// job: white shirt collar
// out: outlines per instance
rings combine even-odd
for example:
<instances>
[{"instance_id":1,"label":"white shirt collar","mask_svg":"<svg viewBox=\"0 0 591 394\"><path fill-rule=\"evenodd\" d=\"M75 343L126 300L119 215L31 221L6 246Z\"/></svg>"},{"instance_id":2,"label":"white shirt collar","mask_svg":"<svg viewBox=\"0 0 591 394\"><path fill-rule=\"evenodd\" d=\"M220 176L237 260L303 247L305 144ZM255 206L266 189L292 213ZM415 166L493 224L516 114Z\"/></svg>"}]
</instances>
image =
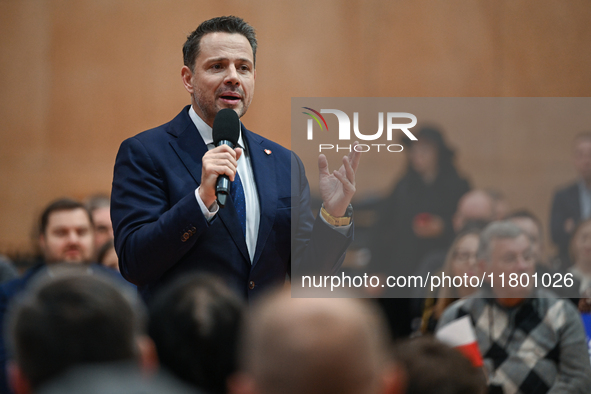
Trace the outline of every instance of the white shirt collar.
<instances>
[{"instance_id":1,"label":"white shirt collar","mask_svg":"<svg viewBox=\"0 0 591 394\"><path fill-rule=\"evenodd\" d=\"M191 119L195 125L201 136L206 145L213 145L212 127L205 123L200 117L194 110L192 106L189 111L189 115ZM241 129L240 132L238 142L239 146L244 147L245 145L242 138Z\"/></svg>"}]
</instances>

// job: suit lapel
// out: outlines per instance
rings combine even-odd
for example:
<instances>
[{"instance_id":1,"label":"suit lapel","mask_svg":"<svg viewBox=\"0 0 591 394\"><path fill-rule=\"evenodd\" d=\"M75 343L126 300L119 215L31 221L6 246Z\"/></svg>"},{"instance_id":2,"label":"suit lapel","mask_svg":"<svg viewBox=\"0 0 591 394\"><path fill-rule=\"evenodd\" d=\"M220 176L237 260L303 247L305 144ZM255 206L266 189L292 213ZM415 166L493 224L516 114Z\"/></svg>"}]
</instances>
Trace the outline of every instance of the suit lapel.
<instances>
[{"instance_id":1,"label":"suit lapel","mask_svg":"<svg viewBox=\"0 0 591 394\"><path fill-rule=\"evenodd\" d=\"M188 107L185 108L171 123L167 131L178 138L169 142L171 146L178 156L195 181L199 185L201 181L202 161L201 159L208 149L197 129L188 114Z\"/></svg>"},{"instance_id":2,"label":"suit lapel","mask_svg":"<svg viewBox=\"0 0 591 394\"><path fill-rule=\"evenodd\" d=\"M201 136L188 114L188 106L172 121L168 132L178 138L169 142L171 146L195 181L199 185L201 181L202 163L202 158L208 149ZM245 240L236 211L231 201L230 201L225 208L220 208L217 214L228 231L247 262L251 262L248 252Z\"/></svg>"},{"instance_id":3,"label":"suit lapel","mask_svg":"<svg viewBox=\"0 0 591 394\"><path fill-rule=\"evenodd\" d=\"M275 219L278 195L277 189L275 167L275 157L271 154L265 153L264 140L255 134L247 130L242 125L242 135L248 147L260 204L260 221L255 254L252 265L254 267L261 255L272 228Z\"/></svg>"}]
</instances>

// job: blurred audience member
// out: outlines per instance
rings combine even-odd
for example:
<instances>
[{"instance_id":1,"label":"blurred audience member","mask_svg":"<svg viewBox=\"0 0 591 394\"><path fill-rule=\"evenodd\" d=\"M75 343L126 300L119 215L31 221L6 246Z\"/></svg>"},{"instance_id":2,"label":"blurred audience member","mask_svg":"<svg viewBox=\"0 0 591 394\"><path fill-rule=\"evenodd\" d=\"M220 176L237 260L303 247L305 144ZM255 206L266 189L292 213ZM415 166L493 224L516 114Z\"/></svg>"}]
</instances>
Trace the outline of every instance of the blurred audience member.
<instances>
[{"instance_id":1,"label":"blurred audience member","mask_svg":"<svg viewBox=\"0 0 591 394\"><path fill-rule=\"evenodd\" d=\"M114 240L110 239L98 250L97 257L97 262L102 265L108 268L115 270L119 272L119 262L114 245Z\"/></svg>"},{"instance_id":2,"label":"blurred audience member","mask_svg":"<svg viewBox=\"0 0 591 394\"><path fill-rule=\"evenodd\" d=\"M91 213L94 224L94 237L95 247L97 251L107 242L112 239L113 239L114 235L110 215L110 199L108 195L104 194L97 194L88 198L86 202L86 207Z\"/></svg>"},{"instance_id":3,"label":"blurred audience member","mask_svg":"<svg viewBox=\"0 0 591 394\"><path fill-rule=\"evenodd\" d=\"M452 219L461 196L469 190L469 183L459 175L454 163L454 151L447 146L441 133L437 128L423 127L416 134L418 141L405 142L408 162L406 172L396 185L392 193L384 201L378 212L380 218L376 224L372 252L374 259L373 264L378 272L393 272L391 267L396 266L396 273L407 274L415 271L419 262L430 252L448 248L454 237Z\"/></svg>"},{"instance_id":4,"label":"blurred audience member","mask_svg":"<svg viewBox=\"0 0 591 394\"><path fill-rule=\"evenodd\" d=\"M458 351L443 344L431 337L421 337L403 341L397 344L394 349L395 360L400 363L406 373L406 394L483 394L487 393L486 379L482 371L471 364L469 360Z\"/></svg>"},{"instance_id":5,"label":"blurred audience member","mask_svg":"<svg viewBox=\"0 0 591 394\"><path fill-rule=\"evenodd\" d=\"M573 159L578 179L573 183L557 191L554 196L552 204L550 222L552 240L559 247L558 256L564 270L572 265L569 256L569 246L572 235L576 226L580 221L591 218L591 132L584 132L575 137L574 144Z\"/></svg>"},{"instance_id":6,"label":"blurred audience member","mask_svg":"<svg viewBox=\"0 0 591 394\"><path fill-rule=\"evenodd\" d=\"M19 276L17 269L14 266L11 260L7 257L3 255L0 255L0 284L1 284L16 278Z\"/></svg>"},{"instance_id":7,"label":"blurred audience member","mask_svg":"<svg viewBox=\"0 0 591 394\"><path fill-rule=\"evenodd\" d=\"M47 265L54 265L60 263L69 263L73 264L90 263L94 255L93 228L93 222L90 214L81 202L66 198L51 202L41 214L38 229L38 243L44 261L27 270L22 277L8 282L0 286L0 305L6 306L7 299L23 289L30 279Z\"/></svg>"},{"instance_id":8,"label":"blurred audience member","mask_svg":"<svg viewBox=\"0 0 591 394\"><path fill-rule=\"evenodd\" d=\"M587 219L578 225L574 232L571 244L571 260L573 261L573 265L569 270L580 282L579 293L587 298L591 297L591 219Z\"/></svg>"},{"instance_id":9,"label":"blurred audience member","mask_svg":"<svg viewBox=\"0 0 591 394\"><path fill-rule=\"evenodd\" d=\"M494 219L494 202L487 192L483 190L477 189L465 193L460 199L458 203L457 209L453 217L453 229L455 234L471 229L481 229ZM426 256L420 264L417 273L423 277L429 272L433 273L442 267L448 253L448 249L444 249L433 252Z\"/></svg>"},{"instance_id":10,"label":"blurred audience member","mask_svg":"<svg viewBox=\"0 0 591 394\"><path fill-rule=\"evenodd\" d=\"M457 206L457 209L453 217L453 228L456 235L465 227L467 223L476 221L489 222L495 220L495 204L488 192L480 189L475 189L464 194L460 199Z\"/></svg>"},{"instance_id":11,"label":"blurred audience member","mask_svg":"<svg viewBox=\"0 0 591 394\"><path fill-rule=\"evenodd\" d=\"M385 325L381 315L370 304L357 299L329 299L291 298L289 292L283 291L265 299L248 315L240 353L240 372L231 381L232 392L238 394L317 394L324 393L329 394L400 393L401 383L398 372L393 363Z\"/></svg>"},{"instance_id":12,"label":"blurred audience member","mask_svg":"<svg viewBox=\"0 0 591 394\"><path fill-rule=\"evenodd\" d=\"M491 392L530 393L552 392L561 393L591 393L591 370L583 326L579 314L570 301L556 298L547 290L534 288L531 278L536 269L530 238L514 222L492 222L481 234L478 253L480 268L486 275L489 285L471 297L454 302L442 315L437 327L442 327L460 317L469 315L475 327L478 344L483 356ZM516 274L520 278L524 275L530 277L526 285L509 286L510 274ZM504 287L500 282L504 274ZM494 279L491 283L489 275Z\"/></svg>"},{"instance_id":13,"label":"blurred audience member","mask_svg":"<svg viewBox=\"0 0 591 394\"><path fill-rule=\"evenodd\" d=\"M34 393L55 394L80 393L187 393L190 391L177 389L178 384L170 379L163 377L147 379L157 369L157 360L154 345L144 333L144 321L140 303L107 278L89 275L79 267L64 267L53 272L52 276L43 276L11 306L8 331L14 349L14 361L10 366L11 384L16 394Z\"/></svg>"},{"instance_id":14,"label":"blurred audience member","mask_svg":"<svg viewBox=\"0 0 591 394\"><path fill-rule=\"evenodd\" d=\"M509 212L509 204L505 196L501 191L494 189L485 189L486 193L492 198L494 206L493 207L494 216L492 220L502 220L506 217Z\"/></svg>"},{"instance_id":15,"label":"blurred audience member","mask_svg":"<svg viewBox=\"0 0 591 394\"><path fill-rule=\"evenodd\" d=\"M52 202L42 213L39 225L39 243L45 264L50 264L63 262L70 263L83 263L91 261L94 256L94 239L93 220L90 214L82 204L74 200L64 198Z\"/></svg>"},{"instance_id":16,"label":"blurred audience member","mask_svg":"<svg viewBox=\"0 0 591 394\"><path fill-rule=\"evenodd\" d=\"M477 229L472 229L459 233L448 252L442 271L445 275L452 276L466 277L478 276L477 259L477 253L479 242L479 235L480 231ZM478 288L467 286L456 287L444 285L435 293L426 299L422 318L421 333L434 332L437 322L446 308L453 302L461 298L467 297L475 292ZM466 280L465 284L470 283Z\"/></svg>"},{"instance_id":17,"label":"blurred audience member","mask_svg":"<svg viewBox=\"0 0 591 394\"><path fill-rule=\"evenodd\" d=\"M13 280L0 285L0 392L8 392L5 373L6 353L3 333L4 329L4 323L7 307L11 299L25 288L32 279L60 263L75 264L85 264L87 272L103 272L107 270L99 265L88 265L94 257L94 237L92 216L83 204L71 199L63 198L50 203L42 213L39 222L39 244L43 257L43 262L36 265L24 273L22 277ZM123 283L124 279L117 275Z\"/></svg>"},{"instance_id":18,"label":"blurred audience member","mask_svg":"<svg viewBox=\"0 0 591 394\"><path fill-rule=\"evenodd\" d=\"M156 295L150 306L150 314L148 332L155 343L161 364L177 377L190 384L213 394L227 393L227 378L236 371L236 358L239 330L242 319L244 306L242 300L215 277L203 275L185 277L173 282Z\"/></svg>"},{"instance_id":19,"label":"blurred audience member","mask_svg":"<svg viewBox=\"0 0 591 394\"><path fill-rule=\"evenodd\" d=\"M445 252L454 238L452 219L459 200L470 188L469 183L459 175L454 163L455 152L447 145L439 129L432 127L422 127L416 135L417 141L403 141L407 155L407 165L406 170L390 195L384 199L378 209L379 218L372 233L370 248L372 256L369 270L383 276L412 274L421 269L422 261L435 252L441 252L441 256L435 259L436 269L440 268L443 263ZM378 303L386 314L393 336L407 337L415 327L415 321L419 322L422 308L422 301L415 298L400 298L407 295L399 288L387 288Z\"/></svg>"},{"instance_id":20,"label":"blurred audience member","mask_svg":"<svg viewBox=\"0 0 591 394\"><path fill-rule=\"evenodd\" d=\"M460 199L452 221L454 233L457 234L472 230L482 230L490 221L494 220L495 213L494 202L488 192L480 189L476 189L465 193ZM424 324L430 319L434 301L433 294L424 299L423 289L417 288L411 301L412 319L412 331L431 332L434 328L433 326ZM422 277L426 277L428 273L433 274L441 269L444 265L449 249L443 249L429 253L420 263L416 273ZM447 301L443 301L447 307ZM425 316L425 310L428 314Z\"/></svg>"},{"instance_id":21,"label":"blurred audience member","mask_svg":"<svg viewBox=\"0 0 591 394\"><path fill-rule=\"evenodd\" d=\"M550 263L546 256L542 225L539 219L532 213L527 210L517 210L507 216L507 220L515 224L530 238L533 256L536 266L536 271L541 279L544 274L548 274L553 278L558 278L553 275L560 272L560 276L567 271L560 271L560 261L556 259L553 261L559 264ZM576 306L579 302L578 293L566 286L549 288L558 296L562 298L570 298ZM575 278L574 282L577 287L580 285L579 279Z\"/></svg>"},{"instance_id":22,"label":"blurred audience member","mask_svg":"<svg viewBox=\"0 0 591 394\"><path fill-rule=\"evenodd\" d=\"M531 249L535 263L539 266L544 266L548 267L549 265L545 255L545 246L543 236L543 230L541 222L534 214L527 210L523 209L512 212L505 218L516 225L530 238L531 244Z\"/></svg>"}]
</instances>

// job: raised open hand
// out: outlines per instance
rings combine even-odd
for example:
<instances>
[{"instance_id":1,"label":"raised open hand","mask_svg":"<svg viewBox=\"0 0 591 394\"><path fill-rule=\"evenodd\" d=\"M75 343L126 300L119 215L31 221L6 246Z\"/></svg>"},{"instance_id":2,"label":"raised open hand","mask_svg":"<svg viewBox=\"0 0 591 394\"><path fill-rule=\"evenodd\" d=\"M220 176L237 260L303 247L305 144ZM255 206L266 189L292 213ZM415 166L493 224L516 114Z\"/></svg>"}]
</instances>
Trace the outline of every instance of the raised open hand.
<instances>
[{"instance_id":1,"label":"raised open hand","mask_svg":"<svg viewBox=\"0 0 591 394\"><path fill-rule=\"evenodd\" d=\"M353 145L351 151L348 155L343 157L343 163L339 169L330 173L327 159L324 154L320 154L318 159L319 173L319 189L326 211L333 216L338 217L344 216L347 208L356 190L355 183L355 176L359 164L361 153L356 151L355 148L358 144L357 140Z\"/></svg>"}]
</instances>

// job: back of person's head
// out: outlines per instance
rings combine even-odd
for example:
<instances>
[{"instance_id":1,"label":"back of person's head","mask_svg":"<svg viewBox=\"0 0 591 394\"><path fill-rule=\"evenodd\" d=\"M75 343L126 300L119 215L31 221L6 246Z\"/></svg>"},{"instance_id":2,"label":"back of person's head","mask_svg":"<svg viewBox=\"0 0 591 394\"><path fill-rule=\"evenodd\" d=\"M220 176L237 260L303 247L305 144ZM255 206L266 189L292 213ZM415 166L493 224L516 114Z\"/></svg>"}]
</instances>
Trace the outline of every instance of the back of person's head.
<instances>
[{"instance_id":1,"label":"back of person's head","mask_svg":"<svg viewBox=\"0 0 591 394\"><path fill-rule=\"evenodd\" d=\"M483 371L474 367L467 358L457 351L439 342L433 338L425 336L400 342L394 347L394 354L395 358L406 372L406 394L485 394L487 389Z\"/></svg>"},{"instance_id":2,"label":"back of person's head","mask_svg":"<svg viewBox=\"0 0 591 394\"><path fill-rule=\"evenodd\" d=\"M225 393L227 377L236 371L236 357L238 337L243 314L243 301L216 278L208 275L197 275L183 278L172 283L156 295L149 308L149 317L148 332L155 343L161 364L176 376L189 383L212 393Z\"/></svg>"},{"instance_id":3,"label":"back of person's head","mask_svg":"<svg viewBox=\"0 0 591 394\"><path fill-rule=\"evenodd\" d=\"M83 267L70 266L68 267L55 267L51 274L41 278L11 304L8 323L8 343L13 347L12 351L19 375L33 391L45 383L57 377L73 367L88 364L132 360L136 358L136 339L142 328L142 316L140 304L116 284L103 277L88 274Z\"/></svg>"},{"instance_id":4,"label":"back of person's head","mask_svg":"<svg viewBox=\"0 0 591 394\"><path fill-rule=\"evenodd\" d=\"M288 290L270 295L249 313L243 334L240 357L240 372L232 381L233 393L285 394L298 393L318 394L323 393L397 393L397 372L391 360L389 338L384 320L374 306L361 300L344 298L318 299L291 298Z\"/></svg>"}]
</instances>

